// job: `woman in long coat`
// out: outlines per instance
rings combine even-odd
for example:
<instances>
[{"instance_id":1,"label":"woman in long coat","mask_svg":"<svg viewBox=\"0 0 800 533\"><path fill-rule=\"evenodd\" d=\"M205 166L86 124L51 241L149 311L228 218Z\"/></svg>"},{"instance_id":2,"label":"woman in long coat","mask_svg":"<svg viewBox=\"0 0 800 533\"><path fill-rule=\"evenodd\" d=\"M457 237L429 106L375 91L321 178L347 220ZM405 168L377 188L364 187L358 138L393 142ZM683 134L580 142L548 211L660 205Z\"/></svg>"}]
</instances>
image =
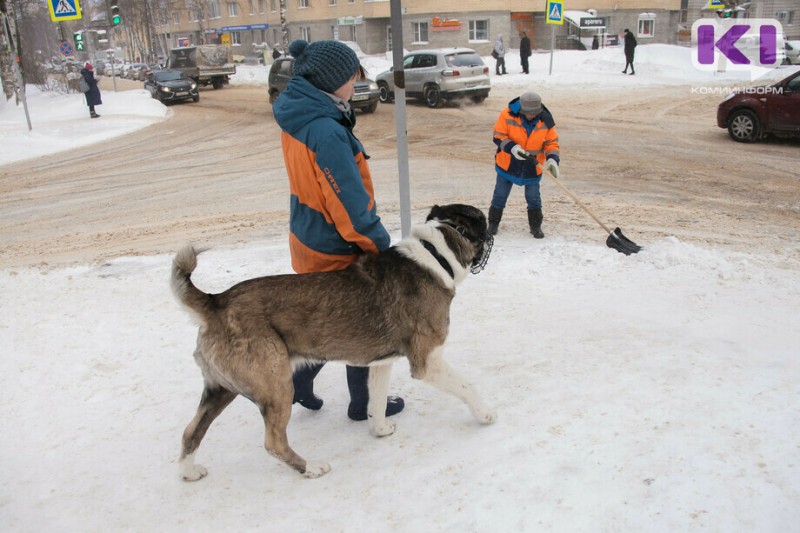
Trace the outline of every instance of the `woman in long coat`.
<instances>
[{"instance_id":1,"label":"woman in long coat","mask_svg":"<svg viewBox=\"0 0 800 533\"><path fill-rule=\"evenodd\" d=\"M98 86L97 81L94 76L93 65L87 62L80 73L90 90L84 93L87 105L89 108L91 118L98 118L100 115L95 112L95 106L102 105L101 95Z\"/></svg>"}]
</instances>

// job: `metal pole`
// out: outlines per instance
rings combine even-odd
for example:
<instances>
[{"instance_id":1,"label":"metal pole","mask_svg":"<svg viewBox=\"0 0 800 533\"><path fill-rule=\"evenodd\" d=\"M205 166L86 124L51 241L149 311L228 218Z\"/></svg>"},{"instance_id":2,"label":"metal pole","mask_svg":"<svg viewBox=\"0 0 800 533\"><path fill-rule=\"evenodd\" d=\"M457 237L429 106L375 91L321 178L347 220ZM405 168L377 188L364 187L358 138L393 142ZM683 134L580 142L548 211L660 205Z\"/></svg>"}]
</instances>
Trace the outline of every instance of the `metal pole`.
<instances>
[{"instance_id":1,"label":"metal pole","mask_svg":"<svg viewBox=\"0 0 800 533\"><path fill-rule=\"evenodd\" d=\"M549 69L549 75L552 75L553 59L555 43L555 26L551 24L551 51Z\"/></svg>"},{"instance_id":2,"label":"metal pole","mask_svg":"<svg viewBox=\"0 0 800 533\"><path fill-rule=\"evenodd\" d=\"M405 237L410 234L411 224L410 194L407 127L405 85L403 65L403 44L401 0L390 0L390 7L392 42L393 78L395 89L395 110L398 166L399 176L399 194L401 225L401 236Z\"/></svg>"}]
</instances>

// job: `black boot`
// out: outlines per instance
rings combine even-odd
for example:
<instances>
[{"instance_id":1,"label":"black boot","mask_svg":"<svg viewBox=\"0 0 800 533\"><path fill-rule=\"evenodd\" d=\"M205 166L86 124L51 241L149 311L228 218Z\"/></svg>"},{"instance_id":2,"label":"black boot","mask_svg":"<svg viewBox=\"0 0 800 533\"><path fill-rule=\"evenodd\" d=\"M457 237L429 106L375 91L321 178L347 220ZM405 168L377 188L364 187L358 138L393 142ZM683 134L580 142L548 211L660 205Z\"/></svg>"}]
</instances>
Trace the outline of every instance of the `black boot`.
<instances>
[{"instance_id":1,"label":"black boot","mask_svg":"<svg viewBox=\"0 0 800 533\"><path fill-rule=\"evenodd\" d=\"M369 367L356 367L347 365L347 379L351 400L348 410L348 417L355 421L360 421L367 420L368 416L368 406L369 396L368 387ZM393 396L387 397L386 417L391 416L402 411L404 407L404 402L402 398Z\"/></svg>"},{"instance_id":2,"label":"black boot","mask_svg":"<svg viewBox=\"0 0 800 533\"><path fill-rule=\"evenodd\" d=\"M499 224L502 218L503 213L503 209L499 209L492 206L490 206L488 217L488 233L491 235L496 235L498 231Z\"/></svg>"},{"instance_id":3,"label":"black boot","mask_svg":"<svg viewBox=\"0 0 800 533\"><path fill-rule=\"evenodd\" d=\"M528 219L531 233L535 238L539 239L544 238L544 234L542 231L541 226L543 219L542 208L537 209L530 209L527 211L528 215Z\"/></svg>"},{"instance_id":4,"label":"black boot","mask_svg":"<svg viewBox=\"0 0 800 533\"><path fill-rule=\"evenodd\" d=\"M325 363L315 363L317 364L305 365L296 369L292 376L294 387L294 396L293 403L298 403L304 407L311 410L319 410L323 404L323 400L315 395L313 391L313 381Z\"/></svg>"}]
</instances>

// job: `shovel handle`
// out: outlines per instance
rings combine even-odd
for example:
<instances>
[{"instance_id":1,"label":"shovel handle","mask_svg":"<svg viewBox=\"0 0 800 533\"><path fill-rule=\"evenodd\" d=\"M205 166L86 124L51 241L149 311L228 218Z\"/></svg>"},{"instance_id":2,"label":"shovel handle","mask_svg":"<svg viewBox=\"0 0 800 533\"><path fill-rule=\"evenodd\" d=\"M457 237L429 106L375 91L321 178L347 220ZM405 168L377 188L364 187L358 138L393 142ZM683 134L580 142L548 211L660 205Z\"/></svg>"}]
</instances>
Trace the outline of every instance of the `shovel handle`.
<instances>
[{"instance_id":1,"label":"shovel handle","mask_svg":"<svg viewBox=\"0 0 800 533\"><path fill-rule=\"evenodd\" d=\"M538 167L541 172L546 175L552 180L580 207L596 222L609 234L613 232L589 210L567 187L546 168L539 163Z\"/></svg>"}]
</instances>

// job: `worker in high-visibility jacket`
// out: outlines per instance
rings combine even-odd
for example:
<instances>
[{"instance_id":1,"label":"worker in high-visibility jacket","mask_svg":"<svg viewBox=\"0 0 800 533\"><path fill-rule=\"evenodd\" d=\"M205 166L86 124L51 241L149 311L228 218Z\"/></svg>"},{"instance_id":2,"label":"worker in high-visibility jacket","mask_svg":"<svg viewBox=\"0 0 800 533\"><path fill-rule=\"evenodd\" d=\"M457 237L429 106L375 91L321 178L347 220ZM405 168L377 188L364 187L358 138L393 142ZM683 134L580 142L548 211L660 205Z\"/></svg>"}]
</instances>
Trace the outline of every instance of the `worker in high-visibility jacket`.
<instances>
[{"instance_id":1,"label":"worker in high-visibility jacket","mask_svg":"<svg viewBox=\"0 0 800 533\"><path fill-rule=\"evenodd\" d=\"M558 136L552 114L542 103L541 97L533 92L527 92L512 101L500 114L494 126L493 139L498 148L495 157L495 168L497 177L488 217L488 230L493 236L497 233L504 209L513 185L524 185L530 231L536 239L545 237L541 227L543 218L540 188L541 178L540 165L549 170L556 178L560 177L559 172L560 158Z\"/></svg>"}]
</instances>

